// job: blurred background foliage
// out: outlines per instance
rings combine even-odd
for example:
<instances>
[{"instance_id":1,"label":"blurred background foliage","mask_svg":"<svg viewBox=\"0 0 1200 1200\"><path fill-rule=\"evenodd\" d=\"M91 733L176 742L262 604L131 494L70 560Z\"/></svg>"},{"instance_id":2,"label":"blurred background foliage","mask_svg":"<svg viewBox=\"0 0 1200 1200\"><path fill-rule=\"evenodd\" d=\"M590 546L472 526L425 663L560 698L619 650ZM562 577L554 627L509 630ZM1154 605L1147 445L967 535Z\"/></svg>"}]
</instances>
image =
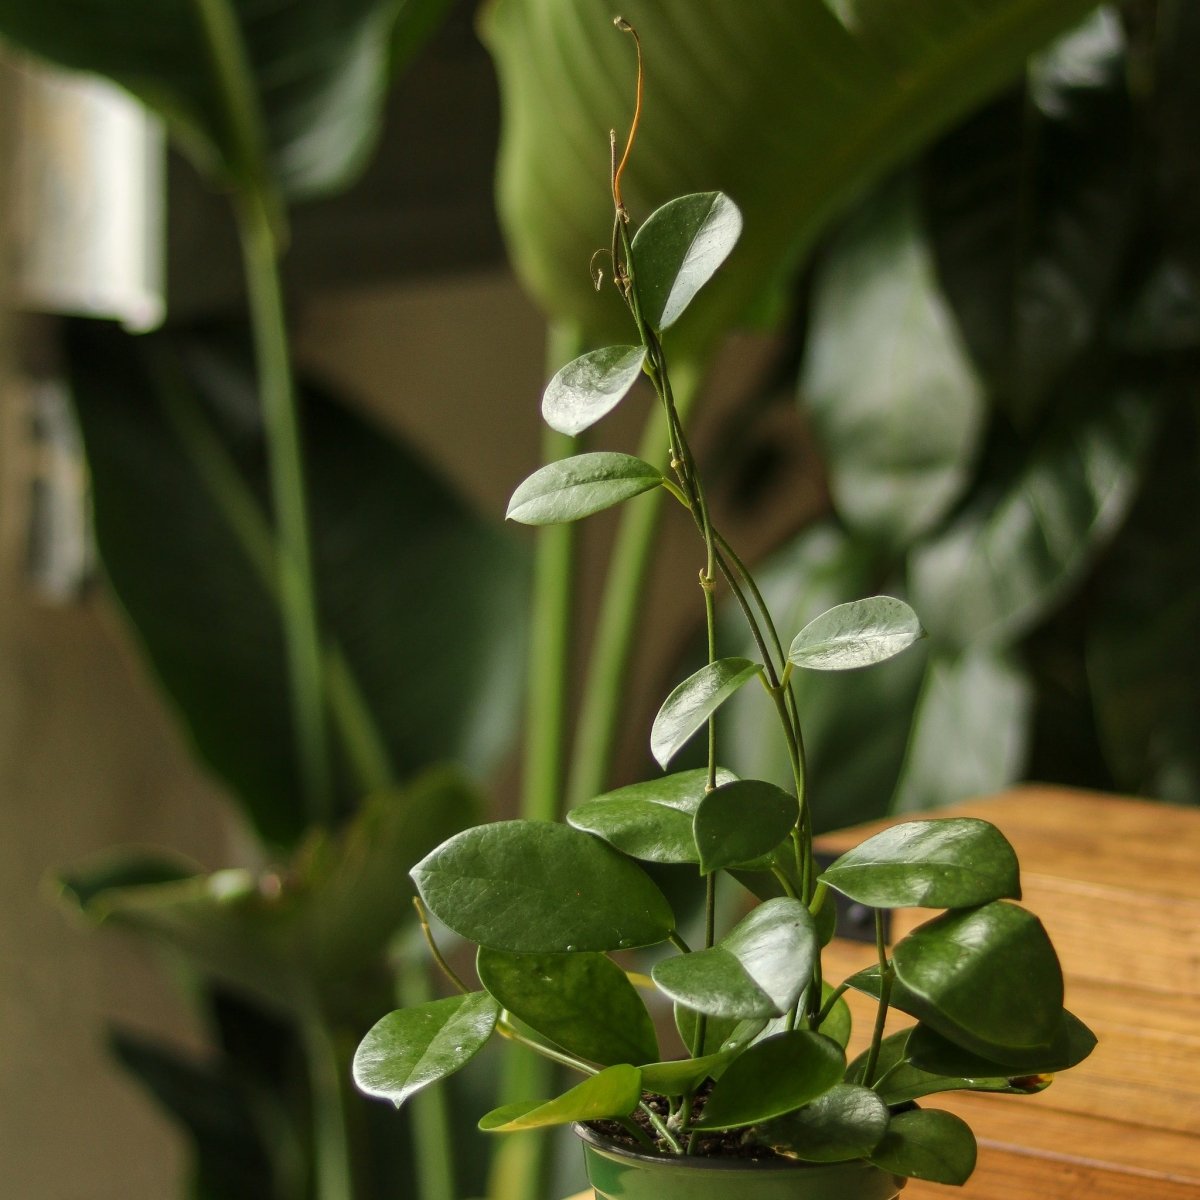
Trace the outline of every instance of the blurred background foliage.
<instances>
[{"instance_id":1,"label":"blurred background foliage","mask_svg":"<svg viewBox=\"0 0 1200 1200\"><path fill-rule=\"evenodd\" d=\"M647 57L646 113L624 192L636 220L680 192L722 188L743 208L747 233L727 268L682 321L669 349L700 404L729 331L749 327L770 347L706 441L712 475L749 428L800 427L806 475L779 486L821 490L801 529L773 525L761 578L786 627L871 590L907 595L930 631L922 650L875 672L799 679L819 828L944 804L1028 778L1200 803L1200 560L1193 525L1200 508L1200 184L1193 136L1200 113L1200 14L1185 0L1144 0L1098 8L1085 0L1006 0L882 5L863 0L764 0L748 7L682 0L629 0ZM97 322L73 322L61 341L91 474L96 536L107 582L198 757L219 777L254 837L247 861L211 876L172 856L128 855L69 872L63 891L90 916L164 940L178 951L214 1038L206 1061L120 1034L115 1053L195 1138L194 1197L448 1198L484 1190L484 1146L450 1156L440 1105L416 1106L410 1122L347 1094L346 1053L394 996L427 988L408 912L407 866L477 814L517 733L531 585L536 593L535 700L565 711L569 668L585 680L575 744L557 727L527 770L524 810L545 813L642 769L614 758L626 666L640 655L634 629L658 530L653 501L638 506L615 534L616 570L580 668L536 662L550 622L567 631L577 601L560 577L572 534L548 534L532 577L525 547L465 501L419 454L307 380L295 386L319 649L320 713L332 748L325 804L309 806L287 631L290 554L270 476L278 438L262 406L263 350L237 302L217 313L173 312L162 332L136 337ZM167 117L185 151L246 223L260 219L294 296L321 253L304 202L352 189L379 138L388 87L420 66L427 39L472 17L446 0L0 2L0 34L39 56L111 77ZM491 0L478 19L499 83L498 214L510 262L548 318L551 366L565 349L628 340L613 303L594 294L587 263L609 237L609 128L625 129L633 100L634 56L606 0ZM779 757L757 713L738 707L722 755L732 769L762 778ZM532 1158L491 1179L492 1196L531 1197ZM486 259L498 246L459 221L471 253ZM481 50L471 76L492 78ZM651 708L675 678L656 679Z\"/></svg>"}]
</instances>

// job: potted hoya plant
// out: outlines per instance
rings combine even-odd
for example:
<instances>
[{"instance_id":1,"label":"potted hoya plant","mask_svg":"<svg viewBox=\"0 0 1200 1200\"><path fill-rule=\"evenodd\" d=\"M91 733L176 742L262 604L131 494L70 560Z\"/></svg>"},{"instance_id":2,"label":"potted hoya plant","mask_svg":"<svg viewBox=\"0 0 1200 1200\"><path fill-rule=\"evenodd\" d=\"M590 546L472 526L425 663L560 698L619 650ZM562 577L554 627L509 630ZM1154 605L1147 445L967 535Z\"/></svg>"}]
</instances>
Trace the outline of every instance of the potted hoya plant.
<instances>
[{"instance_id":1,"label":"potted hoya plant","mask_svg":"<svg viewBox=\"0 0 1200 1200\"><path fill-rule=\"evenodd\" d=\"M555 430L578 435L611 411L644 373L652 385L669 434L670 462L662 467L615 451L584 453L539 469L515 490L507 516L532 525L578 520L655 488L665 488L691 515L699 535L700 588L708 633L707 664L667 695L650 729L650 749L665 774L592 799L571 811L565 823L499 820L456 833L412 869L420 907L477 948L477 985L464 981L444 958L423 918L432 953L458 994L390 1013L369 1030L353 1066L359 1088L397 1104L462 1067L497 1033L578 1073L579 1082L555 1098L503 1106L482 1116L481 1129L502 1132L572 1123L582 1140L595 1196L647 1200L698 1195L713 1200L887 1200L912 1177L962 1185L974 1168L976 1140L962 1119L923 1102L953 1088L1029 1094L1088 1055L1096 1039L1063 1005L1063 978L1056 954L1039 920L1020 905L1019 867L1012 847L993 825L968 817L910 821L870 837L821 871L814 860L802 727L790 684L794 671L863 669L900 653L923 635L916 613L901 599L879 595L834 607L783 643L748 567L716 529L674 399L666 350L672 325L733 249L742 227L737 206L720 192L682 196L658 209L634 232L620 193L629 146L613 170L612 276L631 317L631 342L590 352L559 370L544 392L542 414ZM791 790L724 771L717 757L719 709L746 685L762 689L764 718L776 722L793 770ZM878 962L845 980L827 979L821 950L834 936L834 892L875 910ZM696 872L705 896L701 932L688 944L678 916L643 864L673 864ZM720 585L744 614L758 654L753 658L721 656L714 614ZM850 1058L847 988L869 994L878 1004L868 1047ZM884 911L907 906L945 910L889 948L884 938ZM679 751L701 731L708 739L707 767L668 773ZM654 995L664 1012L671 1005L682 1051L665 1052L651 1014ZM649 976L627 970L612 954L661 946ZM729 909L730 887L742 898L728 927L718 928L717 913ZM893 1033L885 1025L892 1011L911 1018Z\"/></svg>"}]
</instances>

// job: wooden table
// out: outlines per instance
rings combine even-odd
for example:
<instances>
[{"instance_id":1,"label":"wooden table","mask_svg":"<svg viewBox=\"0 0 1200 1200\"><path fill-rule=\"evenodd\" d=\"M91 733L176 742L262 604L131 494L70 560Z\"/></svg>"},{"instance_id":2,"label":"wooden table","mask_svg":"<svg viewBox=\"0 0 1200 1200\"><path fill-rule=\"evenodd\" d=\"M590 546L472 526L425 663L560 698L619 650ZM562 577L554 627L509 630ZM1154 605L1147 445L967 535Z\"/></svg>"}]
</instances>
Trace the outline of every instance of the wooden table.
<instances>
[{"instance_id":1,"label":"wooden table","mask_svg":"<svg viewBox=\"0 0 1200 1200\"><path fill-rule=\"evenodd\" d=\"M1089 1060L1057 1079L1043 1094L1027 1097L956 1093L930 1097L925 1104L952 1110L968 1120L979 1139L979 1166L961 1191L912 1181L902 1200L943 1200L957 1194L968 1200L1200 1200L1200 811L1046 787L1026 787L960 806L952 812L990 819L1012 840L1021 861L1025 905L1037 913L1052 936L1064 965L1067 1005L1094 1029L1100 1042ZM838 980L874 959L873 947L838 940L826 951L826 978ZM856 1049L869 1033L873 1004L855 996ZM913 909L894 914L894 939L932 914ZM852 845L881 824L821 839L832 850Z\"/></svg>"}]
</instances>

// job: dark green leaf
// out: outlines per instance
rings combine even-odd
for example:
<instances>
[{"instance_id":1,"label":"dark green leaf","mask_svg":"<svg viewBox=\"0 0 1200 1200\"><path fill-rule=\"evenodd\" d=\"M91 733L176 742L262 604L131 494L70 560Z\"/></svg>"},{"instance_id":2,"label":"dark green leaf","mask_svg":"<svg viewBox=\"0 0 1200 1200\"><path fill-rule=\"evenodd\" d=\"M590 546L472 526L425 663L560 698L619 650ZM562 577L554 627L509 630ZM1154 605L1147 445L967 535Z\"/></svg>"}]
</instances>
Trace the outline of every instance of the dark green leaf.
<instances>
[{"instance_id":1,"label":"dark green leaf","mask_svg":"<svg viewBox=\"0 0 1200 1200\"><path fill-rule=\"evenodd\" d=\"M796 797L772 784L757 780L737 780L718 787L701 801L694 819L695 844L698 848L700 870L705 873L747 862L771 852L786 838L798 819L799 811Z\"/></svg>"},{"instance_id":2,"label":"dark green leaf","mask_svg":"<svg viewBox=\"0 0 1200 1200\"><path fill-rule=\"evenodd\" d=\"M1025 1082L1026 1086L1014 1085L1014 1090L1037 1090L1036 1076L1050 1075L1070 1068L1087 1058L1096 1045L1096 1038L1089 1028L1069 1011L1064 1010L1057 1029L1046 1048L1026 1052L1004 1052L985 1057L956 1045L925 1025L918 1025L912 1032L907 1044L907 1053L916 1069L935 1073L980 1079L1000 1076Z\"/></svg>"},{"instance_id":3,"label":"dark green leaf","mask_svg":"<svg viewBox=\"0 0 1200 1200\"><path fill-rule=\"evenodd\" d=\"M699 296L677 328L693 347L723 333L772 287L789 278L798 259L845 204L1021 71L1030 52L1086 14L1091 0L985 0L941 10L934 22L925 9L906 5L832 4L771 0L733 6L716 0L633 0L620 11L638 30L649 61L646 103L635 149L623 179L624 199L635 216L684 193L718 188L736 201L745 219L745 233L716 286ZM598 303L585 268L612 228L608 131L628 120L634 92L634 47L612 28L613 7L604 0L501 0L486 8L483 34L498 64L506 123L499 172L499 208L516 269L544 309L600 345L627 335L628 316L611 291L608 305Z\"/></svg>"},{"instance_id":4,"label":"dark green leaf","mask_svg":"<svg viewBox=\"0 0 1200 1200\"><path fill-rule=\"evenodd\" d=\"M1200 626L1200 545L1192 521L1180 519L1182 514L1200 512L1200 473L1196 467L1200 443L1196 417L1181 414L1167 426L1160 449L1146 470L1142 497L1102 569L1090 600L1086 647L1087 678L1106 761L1120 789L1179 803L1200 804L1200 640L1194 633Z\"/></svg>"},{"instance_id":5,"label":"dark green leaf","mask_svg":"<svg viewBox=\"0 0 1200 1200\"><path fill-rule=\"evenodd\" d=\"M938 820L909 822L891 827L865 840L843 855L820 876L826 883L852 899L875 908L917 907L958 908L974 906L1002 898L1020 899L1019 866L1010 842L989 822L971 818L947 818Z\"/></svg>"},{"instance_id":6,"label":"dark green leaf","mask_svg":"<svg viewBox=\"0 0 1200 1200\"><path fill-rule=\"evenodd\" d=\"M494 999L483 991L434 1001L392 1012L376 1023L361 1041L354 1058L353 1073L357 1087L368 1094L390 1100L398 1108L409 1096L459 1070L488 1042L501 1010Z\"/></svg>"},{"instance_id":7,"label":"dark green leaf","mask_svg":"<svg viewBox=\"0 0 1200 1200\"><path fill-rule=\"evenodd\" d=\"M916 613L905 602L890 596L876 596L839 605L810 621L794 639L788 651L788 661L795 665L816 670L848 670L883 662L901 652L924 635Z\"/></svg>"},{"instance_id":8,"label":"dark green leaf","mask_svg":"<svg viewBox=\"0 0 1200 1200\"><path fill-rule=\"evenodd\" d=\"M632 243L633 275L642 316L656 332L672 326L694 297L727 258L741 234L742 218L737 206L724 194L711 192L678 197L656 210L639 229Z\"/></svg>"},{"instance_id":9,"label":"dark green leaf","mask_svg":"<svg viewBox=\"0 0 1200 1200\"><path fill-rule=\"evenodd\" d=\"M708 1078L730 1059L729 1053L714 1053L698 1059L687 1059L641 1065L642 1085L646 1091L665 1096L679 1096L691 1094Z\"/></svg>"},{"instance_id":10,"label":"dark green leaf","mask_svg":"<svg viewBox=\"0 0 1200 1200\"><path fill-rule=\"evenodd\" d=\"M907 756L892 799L891 812L899 814L945 807L965 797L999 792L1022 777L1026 764L1034 689L1026 671L1012 654L987 646L967 648L957 654L935 653L931 655L910 735Z\"/></svg>"},{"instance_id":11,"label":"dark green leaf","mask_svg":"<svg viewBox=\"0 0 1200 1200\"><path fill-rule=\"evenodd\" d=\"M780 1016L793 1006L810 978L817 947L812 918L804 904L787 898L772 899L755 908L712 948L662 960L651 971L655 982L665 994L695 1011L717 1017L751 1018Z\"/></svg>"},{"instance_id":12,"label":"dark green leaf","mask_svg":"<svg viewBox=\"0 0 1200 1200\"><path fill-rule=\"evenodd\" d=\"M637 1106L641 1095L640 1071L628 1064L609 1067L551 1101L516 1102L502 1106L485 1115L479 1122L479 1128L485 1131L509 1132L600 1119L626 1116Z\"/></svg>"},{"instance_id":13,"label":"dark green leaf","mask_svg":"<svg viewBox=\"0 0 1200 1200\"><path fill-rule=\"evenodd\" d=\"M751 1043L769 1023L763 1018L744 1020L734 1017L707 1017L705 1024L705 1038L702 1050L705 1058L739 1049ZM694 1047L698 1030L699 1013L677 1002L674 1006L674 1018L676 1027L685 1046L690 1049Z\"/></svg>"},{"instance_id":14,"label":"dark green leaf","mask_svg":"<svg viewBox=\"0 0 1200 1200\"><path fill-rule=\"evenodd\" d=\"M63 65L109 76L171 120L184 143L209 168L244 187L268 176L293 198L327 191L357 172L374 142L390 61L390 44L397 6L387 0L346 0L337 4L290 0L265 6L250 0L218 0L200 5L184 0L138 0L121 8L118 19L107 0L68 0L32 5L19 0L1 0L0 33ZM443 0L405 0L407 10L440 8Z\"/></svg>"},{"instance_id":15,"label":"dark green leaf","mask_svg":"<svg viewBox=\"0 0 1200 1200\"><path fill-rule=\"evenodd\" d=\"M1138 482L1140 466L1156 417L1137 395L1126 393L1113 402L1094 405L1085 418L1047 435L997 496L986 489L943 533L914 550L908 564L912 599L932 637L959 648L974 643L1005 644L1023 635L1055 606L1123 520Z\"/></svg>"},{"instance_id":16,"label":"dark green leaf","mask_svg":"<svg viewBox=\"0 0 1200 1200\"><path fill-rule=\"evenodd\" d=\"M1057 956L1039 920L1032 913L1006 901L996 901L979 908L950 912L920 926L895 946L893 956L896 976L911 998L913 1015L957 1043L986 1054L988 1050L1020 1053L1049 1044L1060 1026L1064 983Z\"/></svg>"},{"instance_id":17,"label":"dark green leaf","mask_svg":"<svg viewBox=\"0 0 1200 1200\"><path fill-rule=\"evenodd\" d=\"M592 351L569 363L558 371L545 389L542 400L542 416L553 430L572 436L579 435L617 406L641 374L645 351L643 347L621 345Z\"/></svg>"},{"instance_id":18,"label":"dark green leaf","mask_svg":"<svg viewBox=\"0 0 1200 1200\"><path fill-rule=\"evenodd\" d=\"M706 793L708 773L705 769L682 772L620 788L579 805L566 815L568 822L576 828L594 834L626 854L645 861L664 863L698 863L699 857L693 833L694 815ZM717 769L718 786L732 782L735 778L730 772Z\"/></svg>"},{"instance_id":19,"label":"dark green leaf","mask_svg":"<svg viewBox=\"0 0 1200 1200\"><path fill-rule=\"evenodd\" d=\"M888 1126L890 1114L883 1100L870 1089L849 1084L839 1083L807 1105L772 1121L755 1131L760 1140L785 1156L813 1162L835 1162L867 1157L880 1142Z\"/></svg>"},{"instance_id":20,"label":"dark green leaf","mask_svg":"<svg viewBox=\"0 0 1200 1200\"><path fill-rule=\"evenodd\" d=\"M71 383L88 459L96 533L107 577L201 758L226 782L264 839L292 844L306 827L289 708L259 406L246 356L211 338L152 335L133 338L112 327L82 321L68 327ZM350 811L366 791L448 759L485 773L507 749L515 727L526 606L524 554L501 529L482 521L414 456L341 405L310 388L302 395L313 547L327 651L325 661L331 718L355 765L337 773L338 809ZM431 644L439 645L439 671L428 669ZM420 587L414 587L413 563L420 563Z\"/></svg>"},{"instance_id":21,"label":"dark green leaf","mask_svg":"<svg viewBox=\"0 0 1200 1200\"><path fill-rule=\"evenodd\" d=\"M413 868L412 875L428 908L451 929L476 944L519 954L535 954L613 950L659 943L674 929L674 916L658 888L639 867L594 837L566 826L548 822L519 820L491 823L464 831L442 845Z\"/></svg>"},{"instance_id":22,"label":"dark green leaf","mask_svg":"<svg viewBox=\"0 0 1200 1200\"><path fill-rule=\"evenodd\" d=\"M974 1135L962 1119L945 1111L913 1109L892 1116L886 1133L869 1158L877 1166L902 1176L953 1185L963 1185L974 1170L977 1150Z\"/></svg>"},{"instance_id":23,"label":"dark green leaf","mask_svg":"<svg viewBox=\"0 0 1200 1200\"><path fill-rule=\"evenodd\" d=\"M482 984L500 1005L540 1034L579 1058L605 1065L651 1062L660 1056L654 1026L642 1000L622 969L602 953L513 955L483 947L477 954L477 971Z\"/></svg>"},{"instance_id":24,"label":"dark green leaf","mask_svg":"<svg viewBox=\"0 0 1200 1200\"><path fill-rule=\"evenodd\" d=\"M590 452L544 466L520 484L511 497L506 515L510 519L529 525L544 525L574 521L594 514L661 485L663 481L662 473L636 457L616 452Z\"/></svg>"},{"instance_id":25,"label":"dark green leaf","mask_svg":"<svg viewBox=\"0 0 1200 1200\"><path fill-rule=\"evenodd\" d=\"M756 1043L732 1061L717 1081L695 1126L699 1129L712 1130L734 1128L768 1120L801 1107L830 1089L843 1078L845 1058L840 1046L828 1038L810 1031L793 1030L781 1033Z\"/></svg>"},{"instance_id":26,"label":"dark green leaf","mask_svg":"<svg viewBox=\"0 0 1200 1200\"><path fill-rule=\"evenodd\" d=\"M909 1053L910 1036L915 1030L910 1027L883 1039L875 1071L875 1089L886 1104L893 1107L903 1105L928 1095L954 1090L969 1090L1018 1094L1028 1094L1043 1090L1050 1080L1032 1077L1009 1078L1013 1075L1012 1068L1005 1068L998 1074L967 1077L959 1074L932 1073L905 1061ZM847 1067L847 1078L861 1081L869 1052L865 1051ZM970 1056L930 1031L926 1031L941 1044L958 1054L963 1062Z\"/></svg>"},{"instance_id":27,"label":"dark green leaf","mask_svg":"<svg viewBox=\"0 0 1200 1200\"><path fill-rule=\"evenodd\" d=\"M979 113L936 146L923 165L927 218L941 279L972 353L986 374L994 396L1018 425L1028 426L1052 403L1069 367L1090 353L1119 283L1140 198L1138 183L1127 164L1140 151L1124 36L1116 10L1103 5L1080 27L1032 60L1025 85Z\"/></svg>"},{"instance_id":28,"label":"dark green leaf","mask_svg":"<svg viewBox=\"0 0 1200 1200\"><path fill-rule=\"evenodd\" d=\"M912 188L907 183L886 189L861 209L837 240L819 275L801 385L802 400L824 452L835 508L851 530L901 550L943 517L967 485L984 422L985 397L939 289L919 221Z\"/></svg>"},{"instance_id":29,"label":"dark green leaf","mask_svg":"<svg viewBox=\"0 0 1200 1200\"><path fill-rule=\"evenodd\" d=\"M742 658L727 658L710 663L675 688L663 703L654 720L651 735L651 750L656 760L664 769L675 755L725 701L752 678L761 673L761 665Z\"/></svg>"}]
</instances>

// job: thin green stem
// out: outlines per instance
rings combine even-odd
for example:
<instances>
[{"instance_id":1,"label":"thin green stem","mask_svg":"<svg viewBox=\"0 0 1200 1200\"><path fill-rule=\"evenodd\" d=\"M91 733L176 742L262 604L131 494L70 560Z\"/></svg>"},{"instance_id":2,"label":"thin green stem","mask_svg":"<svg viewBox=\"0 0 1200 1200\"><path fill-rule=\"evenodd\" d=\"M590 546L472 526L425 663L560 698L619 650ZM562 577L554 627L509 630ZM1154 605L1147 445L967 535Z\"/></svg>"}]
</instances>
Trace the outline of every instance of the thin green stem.
<instances>
[{"instance_id":1,"label":"thin green stem","mask_svg":"<svg viewBox=\"0 0 1200 1200\"><path fill-rule=\"evenodd\" d=\"M303 1018L302 1029L312 1093L314 1200L353 1200L356 1195L348 1111L350 1068L348 1056L340 1052L336 1036L315 1005Z\"/></svg>"},{"instance_id":2,"label":"thin green stem","mask_svg":"<svg viewBox=\"0 0 1200 1200\"><path fill-rule=\"evenodd\" d=\"M884 915L882 910L875 909L875 929L876 945L881 977L880 994L871 1042L864 1070L862 1082L863 1086L870 1087L873 1081L882 1042L890 1000L893 976L893 970L888 961L883 927Z\"/></svg>"},{"instance_id":3,"label":"thin green stem","mask_svg":"<svg viewBox=\"0 0 1200 1200\"><path fill-rule=\"evenodd\" d=\"M432 958L441 971L462 994L469 994L472 990L453 969L443 955L433 935L424 906L420 898L414 896L412 902L416 912L421 932Z\"/></svg>"},{"instance_id":4,"label":"thin green stem","mask_svg":"<svg viewBox=\"0 0 1200 1200\"><path fill-rule=\"evenodd\" d=\"M849 985L844 982L835 988L820 1009L814 1023L814 1028L819 1028L828 1018L837 1002L848 989Z\"/></svg>"},{"instance_id":5,"label":"thin green stem","mask_svg":"<svg viewBox=\"0 0 1200 1200\"><path fill-rule=\"evenodd\" d=\"M690 948L682 937L677 931L672 931L668 936L668 940L682 953L687 954L692 952Z\"/></svg>"},{"instance_id":6,"label":"thin green stem","mask_svg":"<svg viewBox=\"0 0 1200 1200\"><path fill-rule=\"evenodd\" d=\"M270 489L278 542L278 568L280 603L291 698L293 728L306 809L312 823L331 826L335 817L329 749L325 715L322 653L312 561L299 419L278 272L274 234L266 206L258 194L241 195L238 213L254 337L260 394L267 441Z\"/></svg>"}]
</instances>

